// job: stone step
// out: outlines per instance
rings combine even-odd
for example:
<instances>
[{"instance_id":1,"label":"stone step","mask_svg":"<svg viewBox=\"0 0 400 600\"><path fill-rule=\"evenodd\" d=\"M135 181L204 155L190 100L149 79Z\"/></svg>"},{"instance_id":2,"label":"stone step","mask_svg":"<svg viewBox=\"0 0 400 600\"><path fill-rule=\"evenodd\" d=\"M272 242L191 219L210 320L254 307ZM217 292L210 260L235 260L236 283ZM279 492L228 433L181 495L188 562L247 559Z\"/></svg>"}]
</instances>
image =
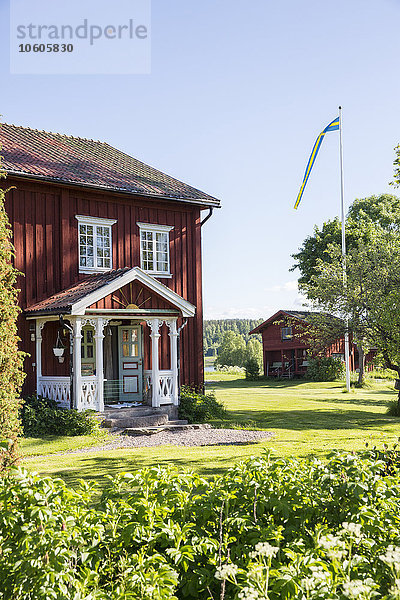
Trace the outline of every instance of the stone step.
<instances>
[{"instance_id":1,"label":"stone step","mask_svg":"<svg viewBox=\"0 0 400 600\"><path fill-rule=\"evenodd\" d=\"M135 416L144 416L151 415L157 413L158 415L158 411L152 407L148 406L143 406L141 407L134 407L117 409L111 408L107 408L99 415L105 418L117 419L122 418Z\"/></svg>"},{"instance_id":2,"label":"stone step","mask_svg":"<svg viewBox=\"0 0 400 600\"><path fill-rule=\"evenodd\" d=\"M182 420L176 419L178 420L170 420L168 421L168 425L187 425L188 423L188 421L186 420Z\"/></svg>"},{"instance_id":3,"label":"stone step","mask_svg":"<svg viewBox=\"0 0 400 600\"><path fill-rule=\"evenodd\" d=\"M119 418L105 418L102 423L102 427L109 428L117 428L121 429L130 428L151 427L155 427L167 424L168 422L168 414L147 414L149 415L137 416L127 416Z\"/></svg>"},{"instance_id":4,"label":"stone step","mask_svg":"<svg viewBox=\"0 0 400 600\"><path fill-rule=\"evenodd\" d=\"M187 430L210 429L212 425L206 424L171 424L167 423L167 424L161 426L153 427L128 427L120 431L121 434L131 436L154 435L165 431L183 431Z\"/></svg>"}]
</instances>

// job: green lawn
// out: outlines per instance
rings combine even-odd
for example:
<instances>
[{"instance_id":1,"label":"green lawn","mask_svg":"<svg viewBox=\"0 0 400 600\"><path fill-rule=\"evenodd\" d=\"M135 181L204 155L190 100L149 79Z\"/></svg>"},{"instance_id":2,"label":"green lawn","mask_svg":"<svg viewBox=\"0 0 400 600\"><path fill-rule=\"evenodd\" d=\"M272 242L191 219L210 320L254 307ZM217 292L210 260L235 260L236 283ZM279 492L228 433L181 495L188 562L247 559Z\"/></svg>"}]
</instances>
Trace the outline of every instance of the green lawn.
<instances>
[{"instance_id":1,"label":"green lawn","mask_svg":"<svg viewBox=\"0 0 400 600\"><path fill-rule=\"evenodd\" d=\"M26 440L23 446L29 454L43 454L25 461L26 466L41 473L64 477L72 485L80 478L103 481L106 475L112 475L121 470L127 471L153 464L172 464L195 469L206 476L223 471L226 467L247 456L260 454L266 448L273 448L277 456L304 456L312 454L324 455L332 449L359 450L365 448L366 443L381 446L384 442L393 444L400 435L400 419L391 418L385 415L387 401L395 398L392 382L376 384L371 388L355 390L346 394L341 383L313 383L300 381L280 382L248 382L236 376L208 373L208 388L214 388L219 399L224 402L228 410L227 422L217 424L224 426L262 428L275 433L272 440L249 446L222 446L186 448L168 446L130 450L124 449L109 451L44 456L73 446L82 447L94 441L86 438L57 438L45 443L41 440Z\"/></svg>"}]
</instances>

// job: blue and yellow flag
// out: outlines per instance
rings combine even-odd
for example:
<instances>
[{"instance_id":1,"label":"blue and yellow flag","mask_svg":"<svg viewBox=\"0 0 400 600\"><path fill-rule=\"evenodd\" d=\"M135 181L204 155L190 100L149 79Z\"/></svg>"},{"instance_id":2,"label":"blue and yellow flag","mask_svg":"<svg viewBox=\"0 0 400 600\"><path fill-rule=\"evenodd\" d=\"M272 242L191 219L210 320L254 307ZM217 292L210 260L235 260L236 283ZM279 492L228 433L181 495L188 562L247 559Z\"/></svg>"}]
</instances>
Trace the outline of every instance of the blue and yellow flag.
<instances>
[{"instance_id":1,"label":"blue and yellow flag","mask_svg":"<svg viewBox=\"0 0 400 600\"><path fill-rule=\"evenodd\" d=\"M297 209L300 202L306 185L308 180L317 155L321 145L326 133L330 131L334 131L339 129L339 117L337 117L320 133L315 143L306 168L305 173L301 187L294 206L294 209Z\"/></svg>"}]
</instances>

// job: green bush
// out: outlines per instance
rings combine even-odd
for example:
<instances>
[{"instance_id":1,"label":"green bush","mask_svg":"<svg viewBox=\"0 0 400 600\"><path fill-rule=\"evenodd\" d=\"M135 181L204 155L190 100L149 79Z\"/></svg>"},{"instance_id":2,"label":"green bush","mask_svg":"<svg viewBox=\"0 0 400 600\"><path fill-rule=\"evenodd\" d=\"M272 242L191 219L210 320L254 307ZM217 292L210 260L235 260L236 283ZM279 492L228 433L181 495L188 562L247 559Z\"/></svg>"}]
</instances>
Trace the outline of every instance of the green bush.
<instances>
[{"instance_id":1,"label":"green bush","mask_svg":"<svg viewBox=\"0 0 400 600\"><path fill-rule=\"evenodd\" d=\"M255 358L250 358L246 361L245 365L245 369L246 379L251 380L257 380L260 374L260 368L258 360Z\"/></svg>"},{"instance_id":2,"label":"green bush","mask_svg":"<svg viewBox=\"0 0 400 600\"><path fill-rule=\"evenodd\" d=\"M387 415L395 417L400 417L400 405L398 401L399 400L393 400L388 403Z\"/></svg>"},{"instance_id":3,"label":"green bush","mask_svg":"<svg viewBox=\"0 0 400 600\"><path fill-rule=\"evenodd\" d=\"M79 411L60 408L55 401L39 396L34 395L24 399L21 411L21 418L23 430L25 436L50 435L60 435L71 436L88 435L98 431L99 427L98 422L91 411L77 412Z\"/></svg>"},{"instance_id":4,"label":"green bush","mask_svg":"<svg viewBox=\"0 0 400 600\"><path fill-rule=\"evenodd\" d=\"M340 359L332 357L325 357L321 358L308 358L308 366L306 376L310 381L333 381L343 377L345 368L343 363Z\"/></svg>"},{"instance_id":5,"label":"green bush","mask_svg":"<svg viewBox=\"0 0 400 600\"><path fill-rule=\"evenodd\" d=\"M375 379L382 379L393 380L397 378L398 374L394 371L390 369L378 369L376 368L372 370L367 372L366 373L366 378Z\"/></svg>"},{"instance_id":6,"label":"green bush","mask_svg":"<svg viewBox=\"0 0 400 600\"><path fill-rule=\"evenodd\" d=\"M54 600L207 600L222 598L229 600L257 599L262 600L344 600L348 598L392 600L399 598L400 552L399 516L400 512L400 476L393 469L388 477L385 452L370 451L362 454L334 453L325 461L315 458L273 460L269 454L248 460L207 481L195 474L157 467L146 468L133 474L122 473L112 477L100 496L97 487L82 482L79 490L73 491L62 480L38 477L20 469L0 482L0 599Z\"/></svg>"},{"instance_id":7,"label":"green bush","mask_svg":"<svg viewBox=\"0 0 400 600\"><path fill-rule=\"evenodd\" d=\"M214 393L201 394L194 389L188 386L182 386L179 407L179 418L188 420L189 423L203 423L215 419L223 419L226 415L226 410L222 403L217 400Z\"/></svg>"}]
</instances>

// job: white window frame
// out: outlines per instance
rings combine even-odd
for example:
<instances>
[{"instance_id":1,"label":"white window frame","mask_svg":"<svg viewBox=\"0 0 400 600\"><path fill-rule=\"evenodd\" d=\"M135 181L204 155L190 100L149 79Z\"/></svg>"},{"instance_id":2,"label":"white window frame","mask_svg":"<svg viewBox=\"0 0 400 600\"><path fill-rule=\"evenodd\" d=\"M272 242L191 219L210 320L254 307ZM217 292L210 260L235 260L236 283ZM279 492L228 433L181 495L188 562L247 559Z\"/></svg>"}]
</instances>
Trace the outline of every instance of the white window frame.
<instances>
[{"instance_id":1,"label":"white window frame","mask_svg":"<svg viewBox=\"0 0 400 600\"><path fill-rule=\"evenodd\" d=\"M293 339L293 331L292 326L281 327L281 341L292 341Z\"/></svg>"},{"instance_id":2,"label":"white window frame","mask_svg":"<svg viewBox=\"0 0 400 600\"><path fill-rule=\"evenodd\" d=\"M106 272L112 270L113 266L112 237L112 227L118 220L79 215L74 215L78 222L78 257L79 273L91 273ZM80 249L80 225L82 224L93 226L93 253L94 265L93 267L83 266L80 265L81 260ZM96 227L99 226L109 228L110 236L110 267L97 267L97 236Z\"/></svg>"},{"instance_id":3,"label":"white window frame","mask_svg":"<svg viewBox=\"0 0 400 600\"><path fill-rule=\"evenodd\" d=\"M148 223L138 222L140 242L140 261L141 267L145 272L150 274L159 278L171 278L172 276L171 272L170 255L170 243L169 232L175 228L173 226L154 224ZM160 271L154 270L144 269L144 262L142 244L142 232L163 233L168 233L167 254L168 271ZM154 235L153 244L153 255L156 256L156 251L154 246L156 242Z\"/></svg>"}]
</instances>

